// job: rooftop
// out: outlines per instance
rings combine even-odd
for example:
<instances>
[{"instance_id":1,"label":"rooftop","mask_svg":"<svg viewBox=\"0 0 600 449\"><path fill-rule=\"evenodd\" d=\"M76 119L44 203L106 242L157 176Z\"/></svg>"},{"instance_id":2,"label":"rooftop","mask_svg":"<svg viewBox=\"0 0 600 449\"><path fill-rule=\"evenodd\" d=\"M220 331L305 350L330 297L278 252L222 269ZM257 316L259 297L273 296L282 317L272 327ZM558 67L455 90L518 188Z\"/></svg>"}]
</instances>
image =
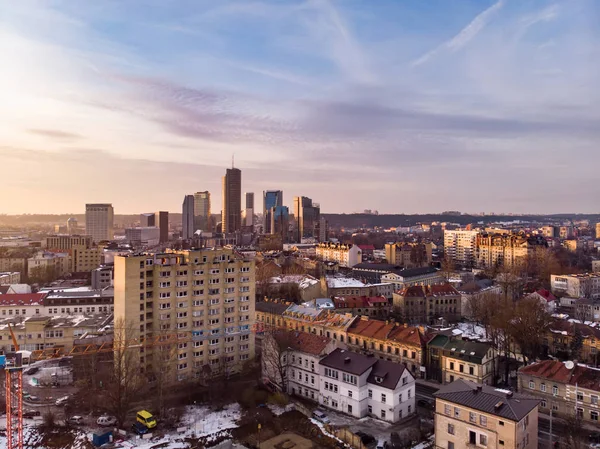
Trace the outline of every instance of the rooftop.
<instances>
[{"instance_id":1,"label":"rooftop","mask_svg":"<svg viewBox=\"0 0 600 449\"><path fill-rule=\"evenodd\" d=\"M468 341L464 340L441 340L434 343L434 341L430 342L428 346L436 346L446 352L449 357L462 359L474 362L479 362L484 358L492 345L485 343Z\"/></svg>"},{"instance_id":2,"label":"rooftop","mask_svg":"<svg viewBox=\"0 0 600 449\"><path fill-rule=\"evenodd\" d=\"M332 340L329 338L322 336L318 336L314 334L305 332L289 331L283 330L279 332L285 332L288 334L287 338L289 347L294 350L314 355L318 355L322 354L326 347Z\"/></svg>"},{"instance_id":3,"label":"rooftop","mask_svg":"<svg viewBox=\"0 0 600 449\"><path fill-rule=\"evenodd\" d=\"M363 355L346 350L340 349L336 349L320 361L319 364L324 366L356 375L360 375L366 372L370 368L374 366L377 362L376 358Z\"/></svg>"},{"instance_id":4,"label":"rooftop","mask_svg":"<svg viewBox=\"0 0 600 449\"><path fill-rule=\"evenodd\" d=\"M437 284L424 286L418 285L406 287L399 291L399 295L406 297L427 297L431 296L435 297L442 296L453 296L460 295L458 291L449 283L442 284Z\"/></svg>"},{"instance_id":5,"label":"rooftop","mask_svg":"<svg viewBox=\"0 0 600 449\"><path fill-rule=\"evenodd\" d=\"M523 367L519 371L520 373L552 381L571 385L596 391L600 391L600 370L571 362L572 368L567 367L568 362L562 362L554 360L546 360Z\"/></svg>"},{"instance_id":6,"label":"rooftop","mask_svg":"<svg viewBox=\"0 0 600 449\"><path fill-rule=\"evenodd\" d=\"M339 277L327 277L327 288L359 288L368 286L370 284L366 284L359 280L353 278Z\"/></svg>"},{"instance_id":7,"label":"rooftop","mask_svg":"<svg viewBox=\"0 0 600 449\"><path fill-rule=\"evenodd\" d=\"M439 271L439 270L433 267L420 267L416 268L409 268L397 271L393 271L395 275L400 276L404 278L416 277L421 276L428 274L433 274Z\"/></svg>"},{"instance_id":8,"label":"rooftop","mask_svg":"<svg viewBox=\"0 0 600 449\"><path fill-rule=\"evenodd\" d=\"M0 306L42 306L44 298L46 297L46 293L30 293L26 294L6 294L0 295Z\"/></svg>"},{"instance_id":9,"label":"rooftop","mask_svg":"<svg viewBox=\"0 0 600 449\"><path fill-rule=\"evenodd\" d=\"M367 382L387 389L394 390L400 381L401 378L406 369L404 365L383 360L378 360L368 377Z\"/></svg>"},{"instance_id":10,"label":"rooftop","mask_svg":"<svg viewBox=\"0 0 600 449\"><path fill-rule=\"evenodd\" d=\"M255 310L259 312L268 313L278 315L282 315L287 310L290 305L290 302L268 300L270 301L262 301L256 302L255 306Z\"/></svg>"},{"instance_id":11,"label":"rooftop","mask_svg":"<svg viewBox=\"0 0 600 449\"><path fill-rule=\"evenodd\" d=\"M79 315L38 316L30 317L13 317L0 319L0 330L5 330L9 324L18 330L23 330L28 322L45 322L44 328L63 328L74 327L98 329L111 322L113 318L112 314L81 314Z\"/></svg>"},{"instance_id":12,"label":"rooftop","mask_svg":"<svg viewBox=\"0 0 600 449\"><path fill-rule=\"evenodd\" d=\"M459 379L440 388L434 395L436 399L440 399L507 419L516 422L520 421L538 406L539 400L531 397L519 394L514 394L509 391L497 389L486 385L477 384L470 381Z\"/></svg>"},{"instance_id":13,"label":"rooftop","mask_svg":"<svg viewBox=\"0 0 600 449\"><path fill-rule=\"evenodd\" d=\"M423 341L423 336L419 328L402 324L379 320L362 318L354 321L348 329L348 334L358 335L362 337L371 338L379 340L389 340L400 343L416 346L421 346Z\"/></svg>"}]
</instances>

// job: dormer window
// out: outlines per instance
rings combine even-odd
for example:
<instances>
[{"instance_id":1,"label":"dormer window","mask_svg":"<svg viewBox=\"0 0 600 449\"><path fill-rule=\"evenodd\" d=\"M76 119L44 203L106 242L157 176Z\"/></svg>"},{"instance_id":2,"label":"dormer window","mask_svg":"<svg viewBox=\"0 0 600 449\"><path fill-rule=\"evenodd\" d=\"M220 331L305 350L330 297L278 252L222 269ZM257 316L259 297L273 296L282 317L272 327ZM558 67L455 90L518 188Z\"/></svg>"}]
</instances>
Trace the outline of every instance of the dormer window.
<instances>
[{"instance_id":1,"label":"dormer window","mask_svg":"<svg viewBox=\"0 0 600 449\"><path fill-rule=\"evenodd\" d=\"M381 383L383 382L383 378L379 376L375 376L375 379L376 383L380 384Z\"/></svg>"}]
</instances>

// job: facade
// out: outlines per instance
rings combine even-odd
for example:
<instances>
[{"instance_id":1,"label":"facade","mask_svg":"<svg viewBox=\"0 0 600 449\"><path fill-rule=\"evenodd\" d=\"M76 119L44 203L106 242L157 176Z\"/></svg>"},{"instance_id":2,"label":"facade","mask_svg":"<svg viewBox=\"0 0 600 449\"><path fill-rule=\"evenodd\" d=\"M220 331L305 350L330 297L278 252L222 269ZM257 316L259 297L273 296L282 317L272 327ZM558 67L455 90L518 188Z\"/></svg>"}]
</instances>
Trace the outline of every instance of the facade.
<instances>
[{"instance_id":1,"label":"facade","mask_svg":"<svg viewBox=\"0 0 600 449\"><path fill-rule=\"evenodd\" d=\"M92 270L92 279L91 284L93 289L103 289L109 287L113 285L113 266L102 266Z\"/></svg>"},{"instance_id":2,"label":"facade","mask_svg":"<svg viewBox=\"0 0 600 449\"><path fill-rule=\"evenodd\" d=\"M182 207L182 240L188 240L192 238L194 234L195 230L194 209L194 195L186 195L183 202Z\"/></svg>"},{"instance_id":3,"label":"facade","mask_svg":"<svg viewBox=\"0 0 600 449\"><path fill-rule=\"evenodd\" d=\"M320 205L313 202L311 198L301 196L301 197L294 197L294 211L296 222L297 223L295 241L301 243L304 238L319 238L320 212Z\"/></svg>"},{"instance_id":4,"label":"facade","mask_svg":"<svg viewBox=\"0 0 600 449\"><path fill-rule=\"evenodd\" d=\"M283 243L289 243L289 210L287 206L277 206L272 208L268 213L270 220L270 227L269 225L270 234L276 235L280 235Z\"/></svg>"},{"instance_id":5,"label":"facade","mask_svg":"<svg viewBox=\"0 0 600 449\"><path fill-rule=\"evenodd\" d=\"M160 242L160 228L156 226L146 227L125 228L125 240L135 247L148 247L157 246Z\"/></svg>"},{"instance_id":6,"label":"facade","mask_svg":"<svg viewBox=\"0 0 600 449\"><path fill-rule=\"evenodd\" d=\"M78 222L76 218L72 217L67 220L67 233L71 235L77 234L79 231Z\"/></svg>"},{"instance_id":7,"label":"facade","mask_svg":"<svg viewBox=\"0 0 600 449\"><path fill-rule=\"evenodd\" d=\"M342 296L373 296L378 294L377 288L372 284L368 284L356 279L337 276L333 276L329 277L321 277L321 288L323 296L329 297Z\"/></svg>"},{"instance_id":8,"label":"facade","mask_svg":"<svg viewBox=\"0 0 600 449\"><path fill-rule=\"evenodd\" d=\"M97 243L107 240L112 240L114 235L114 210L112 204L86 204L86 235L91 236L94 242Z\"/></svg>"},{"instance_id":9,"label":"facade","mask_svg":"<svg viewBox=\"0 0 600 449\"><path fill-rule=\"evenodd\" d=\"M222 215L222 230L223 234L231 234L241 229L241 186L242 182L241 175L241 170L236 168L226 169L226 174L222 179L222 196L223 200Z\"/></svg>"},{"instance_id":10,"label":"facade","mask_svg":"<svg viewBox=\"0 0 600 449\"><path fill-rule=\"evenodd\" d=\"M281 207L283 206L283 192L280 190L268 190L263 192L263 233L267 234L271 234L271 215L272 209L278 206Z\"/></svg>"},{"instance_id":11,"label":"facade","mask_svg":"<svg viewBox=\"0 0 600 449\"><path fill-rule=\"evenodd\" d=\"M460 294L453 286L448 283L443 284L427 285L420 285L407 287L393 294L393 303L394 309L401 313L404 319L409 323L432 324L437 324L441 318L446 323L459 321L461 317L461 307L462 303Z\"/></svg>"},{"instance_id":12,"label":"facade","mask_svg":"<svg viewBox=\"0 0 600 449\"><path fill-rule=\"evenodd\" d=\"M497 359L496 351L488 343L466 341L440 334L433 338L428 344L427 374L429 378L444 384L451 383L458 379L466 380L472 382L489 385L494 384L494 376Z\"/></svg>"},{"instance_id":13,"label":"facade","mask_svg":"<svg viewBox=\"0 0 600 449\"><path fill-rule=\"evenodd\" d=\"M318 259L329 262L336 262L341 266L351 268L362 261L362 253L357 245L350 245L338 243L327 242L325 243L319 243L316 247L316 255Z\"/></svg>"},{"instance_id":14,"label":"facade","mask_svg":"<svg viewBox=\"0 0 600 449\"><path fill-rule=\"evenodd\" d=\"M182 380L199 376L208 368L212 374L223 374L239 371L245 362L254 358L254 338L252 332L255 321L255 274L254 261L229 248L220 248L160 253L148 253L115 258L114 288L115 294L115 323L125 323L137 337L149 337L159 332L174 334L185 339L177 348L177 379ZM147 369L157 362L155 353L139 353L141 369Z\"/></svg>"},{"instance_id":15,"label":"facade","mask_svg":"<svg viewBox=\"0 0 600 449\"><path fill-rule=\"evenodd\" d=\"M444 252L446 257L462 265L468 266L475 263L476 245L476 240L479 232L474 230L444 230Z\"/></svg>"},{"instance_id":16,"label":"facade","mask_svg":"<svg viewBox=\"0 0 600 449\"><path fill-rule=\"evenodd\" d=\"M540 402L540 411L549 414L551 410L555 416L565 418L576 415L585 422L598 426L600 411L599 405L600 389L600 370L571 362L562 362L555 360L545 360L521 368L518 373L519 390L526 394L539 398Z\"/></svg>"},{"instance_id":17,"label":"facade","mask_svg":"<svg viewBox=\"0 0 600 449\"><path fill-rule=\"evenodd\" d=\"M22 273L26 272L27 262L27 257L0 257L0 272L11 272L18 271Z\"/></svg>"},{"instance_id":18,"label":"facade","mask_svg":"<svg viewBox=\"0 0 600 449\"><path fill-rule=\"evenodd\" d=\"M19 284L21 279L21 273L19 272L0 272L0 285L4 285Z\"/></svg>"},{"instance_id":19,"label":"facade","mask_svg":"<svg viewBox=\"0 0 600 449\"><path fill-rule=\"evenodd\" d=\"M434 394L436 399L435 412L435 447L446 449L478 448L499 449L538 449L538 399L462 380L458 380L443 387Z\"/></svg>"},{"instance_id":20,"label":"facade","mask_svg":"<svg viewBox=\"0 0 600 449\"><path fill-rule=\"evenodd\" d=\"M382 274L380 282L393 284L394 291L402 290L403 288L418 285L430 285L442 283L445 279L438 269L431 267L423 267L419 268L413 268Z\"/></svg>"},{"instance_id":21,"label":"facade","mask_svg":"<svg viewBox=\"0 0 600 449\"><path fill-rule=\"evenodd\" d=\"M432 261L432 246L431 242L423 243L411 243L397 242L395 243L385 243L385 249L386 259L390 265L391 264L405 268L411 268L429 266Z\"/></svg>"},{"instance_id":22,"label":"facade","mask_svg":"<svg viewBox=\"0 0 600 449\"><path fill-rule=\"evenodd\" d=\"M201 192L196 192L194 195L194 229L208 232L212 232L211 213L211 197L210 192L206 191Z\"/></svg>"},{"instance_id":23,"label":"facade","mask_svg":"<svg viewBox=\"0 0 600 449\"><path fill-rule=\"evenodd\" d=\"M325 218L325 217L321 216L319 222L319 242L327 242L329 238L329 226L328 222Z\"/></svg>"},{"instance_id":24,"label":"facade","mask_svg":"<svg viewBox=\"0 0 600 449\"><path fill-rule=\"evenodd\" d=\"M389 422L397 422L415 412L415 382L413 377L403 365L385 361L341 349L337 349L319 361L320 388L319 397L319 405L359 418L370 416Z\"/></svg>"},{"instance_id":25,"label":"facade","mask_svg":"<svg viewBox=\"0 0 600 449\"><path fill-rule=\"evenodd\" d=\"M600 260L592 260L592 272L600 272Z\"/></svg>"},{"instance_id":26,"label":"facade","mask_svg":"<svg viewBox=\"0 0 600 449\"><path fill-rule=\"evenodd\" d=\"M71 263L72 265L70 270L73 272L87 272L96 269L101 263L101 258L102 254L100 249L96 247L74 246L71 250Z\"/></svg>"},{"instance_id":27,"label":"facade","mask_svg":"<svg viewBox=\"0 0 600 449\"><path fill-rule=\"evenodd\" d=\"M93 240L92 236L88 235L52 235L54 236L49 236L42 239L42 248L56 250L70 250L76 246L82 246L86 248L89 248L93 246Z\"/></svg>"},{"instance_id":28,"label":"facade","mask_svg":"<svg viewBox=\"0 0 600 449\"><path fill-rule=\"evenodd\" d=\"M243 226L249 227L253 227L254 223L254 192L245 192L245 203L246 205L243 211Z\"/></svg>"},{"instance_id":29,"label":"facade","mask_svg":"<svg viewBox=\"0 0 600 449\"><path fill-rule=\"evenodd\" d=\"M590 299L596 299L600 298L600 273L586 273L584 274L558 275L551 275L551 288L553 293L578 298L582 297Z\"/></svg>"},{"instance_id":30,"label":"facade","mask_svg":"<svg viewBox=\"0 0 600 449\"><path fill-rule=\"evenodd\" d=\"M55 253L42 251L27 260L28 273L28 277L34 277L41 272L52 273L55 277L59 277L70 272L71 266L71 259L69 255L65 253Z\"/></svg>"},{"instance_id":31,"label":"facade","mask_svg":"<svg viewBox=\"0 0 600 449\"><path fill-rule=\"evenodd\" d=\"M539 236L515 234L504 234L497 233L493 234L483 234L477 235L476 242L476 252L475 254L477 266L481 268L490 268L503 266L509 268L524 264L528 257L534 256L536 251L547 247L546 240Z\"/></svg>"},{"instance_id":32,"label":"facade","mask_svg":"<svg viewBox=\"0 0 600 449\"><path fill-rule=\"evenodd\" d=\"M350 313L353 315L364 316L376 318L384 318L388 317L391 311L391 306L388 300L385 296L374 296L370 297L366 296L348 296L344 297L334 297L333 300L336 312L341 313Z\"/></svg>"}]
</instances>

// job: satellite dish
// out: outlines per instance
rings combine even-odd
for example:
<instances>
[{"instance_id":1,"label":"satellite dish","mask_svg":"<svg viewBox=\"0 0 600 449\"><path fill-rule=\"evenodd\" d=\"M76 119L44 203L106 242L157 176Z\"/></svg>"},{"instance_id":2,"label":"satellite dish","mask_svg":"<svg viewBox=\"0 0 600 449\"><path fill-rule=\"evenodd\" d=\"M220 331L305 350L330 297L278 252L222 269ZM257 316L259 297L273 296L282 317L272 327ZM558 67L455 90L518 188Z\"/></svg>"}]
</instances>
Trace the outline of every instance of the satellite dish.
<instances>
[{"instance_id":1,"label":"satellite dish","mask_svg":"<svg viewBox=\"0 0 600 449\"><path fill-rule=\"evenodd\" d=\"M573 361L567 361L565 362L564 363L565 367L570 370L573 369L575 365Z\"/></svg>"}]
</instances>

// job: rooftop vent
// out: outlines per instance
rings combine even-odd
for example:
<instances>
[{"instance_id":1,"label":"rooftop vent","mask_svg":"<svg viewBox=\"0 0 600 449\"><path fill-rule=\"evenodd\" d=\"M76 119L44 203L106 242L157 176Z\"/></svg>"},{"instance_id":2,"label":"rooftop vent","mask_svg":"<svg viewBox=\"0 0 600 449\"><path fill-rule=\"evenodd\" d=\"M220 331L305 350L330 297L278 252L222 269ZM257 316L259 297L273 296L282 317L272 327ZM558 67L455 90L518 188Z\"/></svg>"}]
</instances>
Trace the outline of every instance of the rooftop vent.
<instances>
[{"instance_id":1,"label":"rooftop vent","mask_svg":"<svg viewBox=\"0 0 600 449\"><path fill-rule=\"evenodd\" d=\"M470 355L473 356L475 355L475 352L470 352Z\"/></svg>"},{"instance_id":2,"label":"rooftop vent","mask_svg":"<svg viewBox=\"0 0 600 449\"><path fill-rule=\"evenodd\" d=\"M504 404L504 402L502 401L500 401L494 405L495 410L497 410L503 406Z\"/></svg>"}]
</instances>

